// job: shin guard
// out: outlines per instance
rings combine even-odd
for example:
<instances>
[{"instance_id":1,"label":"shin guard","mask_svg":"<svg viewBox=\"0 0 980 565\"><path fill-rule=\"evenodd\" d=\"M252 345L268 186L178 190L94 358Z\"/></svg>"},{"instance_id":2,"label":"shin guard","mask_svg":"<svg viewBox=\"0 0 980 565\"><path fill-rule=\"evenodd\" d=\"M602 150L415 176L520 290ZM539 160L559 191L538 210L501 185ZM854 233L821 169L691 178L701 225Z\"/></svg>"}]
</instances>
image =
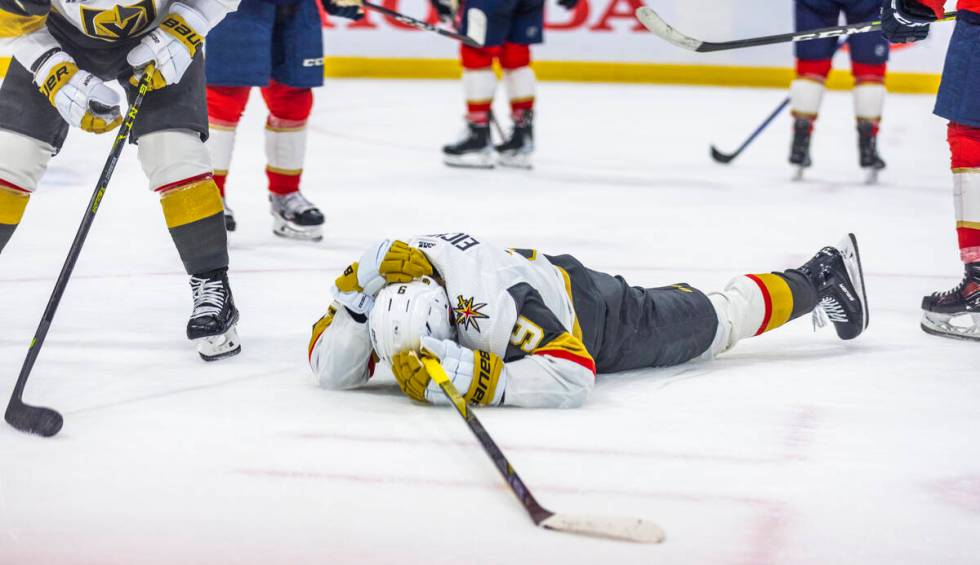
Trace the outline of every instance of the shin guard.
<instances>
[{"instance_id":1,"label":"shin guard","mask_svg":"<svg viewBox=\"0 0 980 565\"><path fill-rule=\"evenodd\" d=\"M200 177L187 179L155 190L160 194L162 208L167 225L187 273L192 274L207 272L228 267L229 262L227 246L227 235L223 214L223 203L217 187L209 175L204 175Z\"/></svg>"}]
</instances>

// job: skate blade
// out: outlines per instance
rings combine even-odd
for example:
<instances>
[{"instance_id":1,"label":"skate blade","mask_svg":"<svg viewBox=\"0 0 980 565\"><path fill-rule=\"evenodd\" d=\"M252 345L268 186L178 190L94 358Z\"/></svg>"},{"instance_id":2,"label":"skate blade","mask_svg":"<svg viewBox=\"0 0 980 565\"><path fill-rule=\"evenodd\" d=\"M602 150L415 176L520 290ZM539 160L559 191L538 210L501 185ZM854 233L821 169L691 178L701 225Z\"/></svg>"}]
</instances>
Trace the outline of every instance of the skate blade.
<instances>
[{"instance_id":1,"label":"skate blade","mask_svg":"<svg viewBox=\"0 0 980 565\"><path fill-rule=\"evenodd\" d=\"M793 177L790 179L795 182L800 182L804 180L804 174L807 167L798 166L795 171Z\"/></svg>"},{"instance_id":2,"label":"skate blade","mask_svg":"<svg viewBox=\"0 0 980 565\"><path fill-rule=\"evenodd\" d=\"M498 156L497 164L502 167L526 170L531 170L533 167L531 159L531 153L524 152L526 153L500 153Z\"/></svg>"},{"instance_id":3,"label":"skate blade","mask_svg":"<svg viewBox=\"0 0 980 565\"><path fill-rule=\"evenodd\" d=\"M237 355L241 350L241 346L236 326L232 326L228 331L223 334L201 338L195 340L199 354L204 361L211 362Z\"/></svg>"},{"instance_id":4,"label":"skate blade","mask_svg":"<svg viewBox=\"0 0 980 565\"><path fill-rule=\"evenodd\" d=\"M447 166L462 168L491 169L494 168L494 156L492 150L478 152L461 155L454 155L444 154L443 161Z\"/></svg>"},{"instance_id":5,"label":"skate blade","mask_svg":"<svg viewBox=\"0 0 980 565\"><path fill-rule=\"evenodd\" d=\"M936 336L969 341L980 341L980 313L966 313L954 315L929 312L925 311L920 324L921 329L928 334ZM972 322L972 325L963 324Z\"/></svg>"},{"instance_id":6,"label":"skate blade","mask_svg":"<svg viewBox=\"0 0 980 565\"><path fill-rule=\"evenodd\" d=\"M323 239L322 230L322 226L302 226L273 215L274 220L273 233L280 237L301 241L319 242Z\"/></svg>"},{"instance_id":7,"label":"skate blade","mask_svg":"<svg viewBox=\"0 0 980 565\"><path fill-rule=\"evenodd\" d=\"M880 169L868 168L866 171L866 175L864 184L869 185L878 185L879 179Z\"/></svg>"},{"instance_id":8,"label":"skate blade","mask_svg":"<svg viewBox=\"0 0 980 565\"><path fill-rule=\"evenodd\" d=\"M837 246L838 251L842 254L847 272L850 279L856 290L861 301L863 320L863 328L867 329L869 322L869 311L862 265L858 248L856 237L853 233L848 233Z\"/></svg>"}]
</instances>

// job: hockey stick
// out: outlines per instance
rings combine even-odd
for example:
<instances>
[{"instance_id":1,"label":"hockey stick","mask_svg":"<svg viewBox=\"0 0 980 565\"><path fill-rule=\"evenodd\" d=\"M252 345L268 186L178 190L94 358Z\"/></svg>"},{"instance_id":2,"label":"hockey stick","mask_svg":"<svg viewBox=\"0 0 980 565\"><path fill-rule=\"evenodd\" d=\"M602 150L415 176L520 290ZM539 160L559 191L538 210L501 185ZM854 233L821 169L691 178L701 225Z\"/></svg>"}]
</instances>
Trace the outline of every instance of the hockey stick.
<instances>
[{"instance_id":1,"label":"hockey stick","mask_svg":"<svg viewBox=\"0 0 980 565\"><path fill-rule=\"evenodd\" d=\"M468 36L438 27L377 4L365 0L361 3L366 7L391 17L402 23L423 31L433 32L443 36L458 40L471 47L482 49L483 45Z\"/></svg>"},{"instance_id":2,"label":"hockey stick","mask_svg":"<svg viewBox=\"0 0 980 565\"><path fill-rule=\"evenodd\" d=\"M56 410L24 403L22 397L25 386L45 339L82 248L100 205L113 172L139 111L148 88L153 70L152 64L146 67L138 88L137 94L117 135L96 187L77 232L30 346L5 412L5 419L11 426L23 432L49 437L58 433L63 426L63 417Z\"/></svg>"},{"instance_id":3,"label":"hockey stick","mask_svg":"<svg viewBox=\"0 0 980 565\"><path fill-rule=\"evenodd\" d=\"M557 514L546 509L538 503L505 456L469 407L437 360L424 357L420 359L431 378L435 380L463 418L510 488L524 507L535 525L548 529L597 537L644 543L661 543L665 537L663 530L655 524L641 519L633 518Z\"/></svg>"},{"instance_id":4,"label":"hockey stick","mask_svg":"<svg viewBox=\"0 0 980 565\"><path fill-rule=\"evenodd\" d=\"M684 49L697 52L712 52L791 42L796 42L839 37L881 30L881 22L877 21L822 28L801 32L797 32L723 42L709 42L700 40L681 33L668 24L652 9L646 6L642 6L635 11L636 18L650 31L666 41ZM947 12L939 21L950 21L956 18L955 12Z\"/></svg>"},{"instance_id":5,"label":"hockey stick","mask_svg":"<svg viewBox=\"0 0 980 565\"><path fill-rule=\"evenodd\" d=\"M790 105L790 99L788 96L741 145L736 151L730 154L723 153L711 144L711 156L717 162L723 164L727 164L739 156L776 118L780 114Z\"/></svg>"}]
</instances>

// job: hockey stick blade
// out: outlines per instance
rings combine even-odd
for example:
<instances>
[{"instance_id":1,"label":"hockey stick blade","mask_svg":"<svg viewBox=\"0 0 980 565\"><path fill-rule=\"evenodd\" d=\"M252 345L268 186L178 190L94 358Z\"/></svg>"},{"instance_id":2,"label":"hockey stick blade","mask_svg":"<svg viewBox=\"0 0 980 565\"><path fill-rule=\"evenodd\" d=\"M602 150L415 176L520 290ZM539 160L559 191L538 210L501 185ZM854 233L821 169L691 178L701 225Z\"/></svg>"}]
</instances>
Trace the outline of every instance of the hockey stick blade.
<instances>
[{"instance_id":1,"label":"hockey stick blade","mask_svg":"<svg viewBox=\"0 0 980 565\"><path fill-rule=\"evenodd\" d=\"M654 544L663 542L665 538L665 533L658 525L641 519L603 516L571 515L564 514L555 514L538 523L541 527L552 530L602 538L633 542Z\"/></svg>"},{"instance_id":2,"label":"hockey stick blade","mask_svg":"<svg viewBox=\"0 0 980 565\"><path fill-rule=\"evenodd\" d=\"M427 356L419 358L430 377L435 381L463 419L514 494L518 499L535 525L551 530L603 538L643 543L660 543L665 537L662 529L654 524L639 519L610 517L555 514L540 505L496 443L482 425L448 376L438 360Z\"/></svg>"},{"instance_id":3,"label":"hockey stick blade","mask_svg":"<svg viewBox=\"0 0 980 565\"><path fill-rule=\"evenodd\" d=\"M708 42L691 37L678 31L672 27L652 9L642 5L635 12L636 17L644 27L660 38L678 47L697 52L713 52L792 42L798 42L841 37L877 31L881 29L881 21L875 21L842 25L810 30L721 42ZM937 21L942 22L955 20L956 16L955 12L947 12Z\"/></svg>"},{"instance_id":4,"label":"hockey stick blade","mask_svg":"<svg viewBox=\"0 0 980 565\"><path fill-rule=\"evenodd\" d=\"M703 42L679 32L671 26L652 9L646 6L641 6L636 10L635 15L638 20L650 31L662 39L681 48L693 51L699 51Z\"/></svg>"},{"instance_id":5,"label":"hockey stick blade","mask_svg":"<svg viewBox=\"0 0 980 565\"><path fill-rule=\"evenodd\" d=\"M719 150L713 145L710 147L711 151L711 155L714 161L723 164L728 164L738 155L734 154L727 154L723 153Z\"/></svg>"},{"instance_id":6,"label":"hockey stick blade","mask_svg":"<svg viewBox=\"0 0 980 565\"><path fill-rule=\"evenodd\" d=\"M5 414L5 419L11 426L20 431L45 437L55 436L61 429L63 425L63 417L55 410L48 408L28 405L21 401L9 403Z\"/></svg>"}]
</instances>

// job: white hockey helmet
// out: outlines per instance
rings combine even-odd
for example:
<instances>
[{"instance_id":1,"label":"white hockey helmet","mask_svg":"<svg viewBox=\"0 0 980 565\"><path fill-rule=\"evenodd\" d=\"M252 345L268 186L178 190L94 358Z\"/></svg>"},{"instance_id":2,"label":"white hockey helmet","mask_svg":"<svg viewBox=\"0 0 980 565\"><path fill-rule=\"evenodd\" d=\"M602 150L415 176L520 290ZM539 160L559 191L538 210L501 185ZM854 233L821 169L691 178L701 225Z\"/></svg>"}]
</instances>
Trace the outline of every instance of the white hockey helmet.
<instances>
[{"instance_id":1,"label":"white hockey helmet","mask_svg":"<svg viewBox=\"0 0 980 565\"><path fill-rule=\"evenodd\" d=\"M446 290L434 280L428 277L407 283L390 284L382 289L376 298L368 320L370 338L375 352L382 360L390 364L392 356L403 351L419 349L422 337L429 336L439 339L454 339L456 332L450 320L452 312Z\"/></svg>"}]
</instances>

